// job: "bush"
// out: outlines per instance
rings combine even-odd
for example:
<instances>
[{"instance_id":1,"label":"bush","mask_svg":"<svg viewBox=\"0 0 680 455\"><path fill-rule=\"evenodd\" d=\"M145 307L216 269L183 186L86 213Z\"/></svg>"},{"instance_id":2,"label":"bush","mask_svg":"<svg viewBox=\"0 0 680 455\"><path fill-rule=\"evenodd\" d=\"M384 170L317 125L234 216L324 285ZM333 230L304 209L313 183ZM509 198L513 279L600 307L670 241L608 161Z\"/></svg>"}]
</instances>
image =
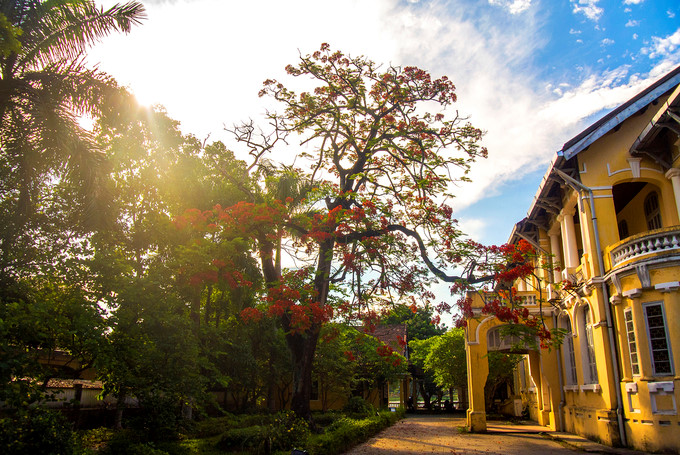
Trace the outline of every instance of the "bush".
<instances>
[{"instance_id":1,"label":"bush","mask_svg":"<svg viewBox=\"0 0 680 455\"><path fill-rule=\"evenodd\" d=\"M10 417L0 419L0 452L17 455L51 454L60 455L69 455L75 452L75 439L71 426L61 414L40 408L32 408L27 410L23 410Z\"/></svg>"},{"instance_id":2,"label":"bush","mask_svg":"<svg viewBox=\"0 0 680 455\"><path fill-rule=\"evenodd\" d=\"M232 415L215 418L211 418L201 421L195 423L194 428L193 435L198 438L205 438L219 435L231 428L239 427L238 420Z\"/></svg>"},{"instance_id":3,"label":"bush","mask_svg":"<svg viewBox=\"0 0 680 455\"><path fill-rule=\"evenodd\" d=\"M273 422L268 429L268 438L270 442L272 450L288 450L305 445L310 434L310 430L307 422L297 417L293 411L285 411L277 414Z\"/></svg>"},{"instance_id":4,"label":"bush","mask_svg":"<svg viewBox=\"0 0 680 455\"><path fill-rule=\"evenodd\" d=\"M152 396L145 397L140 403L139 413L130 419L130 426L144 435L144 441L162 441L170 439L177 439L179 435L180 425L182 424L181 413L181 405L175 400L159 396Z\"/></svg>"},{"instance_id":5,"label":"bush","mask_svg":"<svg viewBox=\"0 0 680 455\"><path fill-rule=\"evenodd\" d=\"M365 441L383 429L393 424L404 417L404 410L400 408L397 412L382 411L377 416L373 416L363 419L341 418L337 420L329 426L324 434L312 436L309 440L307 449L311 455L331 455L343 453L355 445Z\"/></svg>"},{"instance_id":6,"label":"bush","mask_svg":"<svg viewBox=\"0 0 680 455\"><path fill-rule=\"evenodd\" d=\"M216 447L222 450L239 450L257 448L264 445L265 436L264 438L265 431L262 426L250 426L252 427L230 429L223 433L216 445Z\"/></svg>"},{"instance_id":7,"label":"bush","mask_svg":"<svg viewBox=\"0 0 680 455\"><path fill-rule=\"evenodd\" d=\"M354 396L349 399L347 403L343 408L344 412L351 414L363 416L369 416L375 414L375 408L369 403L365 401L362 397Z\"/></svg>"}]
</instances>

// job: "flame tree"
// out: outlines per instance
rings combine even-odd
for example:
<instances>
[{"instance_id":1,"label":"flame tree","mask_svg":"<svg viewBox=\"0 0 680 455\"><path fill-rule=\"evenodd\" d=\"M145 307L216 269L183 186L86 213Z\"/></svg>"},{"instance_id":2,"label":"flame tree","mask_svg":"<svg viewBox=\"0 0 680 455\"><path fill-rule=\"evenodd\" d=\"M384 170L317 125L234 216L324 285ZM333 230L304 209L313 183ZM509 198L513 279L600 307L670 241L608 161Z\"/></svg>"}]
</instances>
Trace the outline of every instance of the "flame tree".
<instances>
[{"instance_id":1,"label":"flame tree","mask_svg":"<svg viewBox=\"0 0 680 455\"><path fill-rule=\"evenodd\" d=\"M309 416L312 364L321 326L333 317L363 320L368 327L376 321L378 303L434 298L427 286L438 279L450 282L474 280L465 265L473 249L464 241L447 201L454 183L465 179L471 163L478 157L486 157L486 150L478 144L483 133L450 107L456 102L455 85L445 77L435 78L421 68L378 65L364 57L350 57L323 44L320 49L286 68L288 75L313 81L313 90L297 93L276 80L266 80L259 96L272 97L283 109L267 114L272 131L264 134L251 123L234 127L237 140L248 148L253 162L237 176L225 170L225 174L239 183L249 199L238 204L198 213L194 211L178 219L179 226L207 225L222 238L246 238L252 241L260 260L266 291L266 302L258 308L247 308L242 314L243 318L278 317L284 329L293 360L294 380L292 408L298 415ZM271 168L280 145L299 142L294 170L300 191L287 196L255 181L264 169ZM280 269L281 246L297 264L293 270ZM451 264L459 264L464 276L448 275Z\"/></svg>"}]
</instances>

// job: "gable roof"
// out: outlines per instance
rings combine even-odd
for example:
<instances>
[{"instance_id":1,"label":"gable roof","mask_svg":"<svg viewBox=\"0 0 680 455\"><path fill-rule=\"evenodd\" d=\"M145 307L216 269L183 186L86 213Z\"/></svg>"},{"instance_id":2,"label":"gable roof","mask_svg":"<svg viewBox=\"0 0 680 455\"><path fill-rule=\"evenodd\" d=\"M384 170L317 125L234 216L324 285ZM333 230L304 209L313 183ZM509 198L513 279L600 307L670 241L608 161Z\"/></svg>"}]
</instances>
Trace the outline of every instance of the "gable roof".
<instances>
[{"instance_id":1,"label":"gable roof","mask_svg":"<svg viewBox=\"0 0 680 455\"><path fill-rule=\"evenodd\" d=\"M568 160L585 149L594 142L616 127L625 120L680 83L680 65L672 71L641 92L606 115L563 145L558 154Z\"/></svg>"}]
</instances>

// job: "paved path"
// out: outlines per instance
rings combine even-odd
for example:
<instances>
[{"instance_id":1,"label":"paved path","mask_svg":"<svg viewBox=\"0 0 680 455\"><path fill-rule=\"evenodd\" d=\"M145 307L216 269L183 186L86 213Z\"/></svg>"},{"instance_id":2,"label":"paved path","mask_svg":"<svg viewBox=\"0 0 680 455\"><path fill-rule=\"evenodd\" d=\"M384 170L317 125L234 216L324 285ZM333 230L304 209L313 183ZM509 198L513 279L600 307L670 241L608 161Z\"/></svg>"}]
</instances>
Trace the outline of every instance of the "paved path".
<instances>
[{"instance_id":1,"label":"paved path","mask_svg":"<svg viewBox=\"0 0 680 455\"><path fill-rule=\"evenodd\" d=\"M579 452L635 455L643 453L624 449L615 449L595 443L584 438L565 433L552 432L548 428L535 425L516 425L500 422L489 422L487 434L473 434L458 430L465 427L465 418L460 416L423 415L419 416L408 415L407 417L368 441L348 451L345 455L402 455L438 453L455 454L517 454L526 455L565 454L573 455Z\"/></svg>"}]
</instances>

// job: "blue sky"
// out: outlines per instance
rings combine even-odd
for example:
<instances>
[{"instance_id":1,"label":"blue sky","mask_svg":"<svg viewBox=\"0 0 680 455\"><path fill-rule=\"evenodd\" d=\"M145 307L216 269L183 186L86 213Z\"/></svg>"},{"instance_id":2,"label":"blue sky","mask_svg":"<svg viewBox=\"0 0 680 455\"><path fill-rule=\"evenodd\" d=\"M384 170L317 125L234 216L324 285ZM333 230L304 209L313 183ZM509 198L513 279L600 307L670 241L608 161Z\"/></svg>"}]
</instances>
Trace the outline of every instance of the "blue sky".
<instances>
[{"instance_id":1,"label":"blue sky","mask_svg":"<svg viewBox=\"0 0 680 455\"><path fill-rule=\"evenodd\" d=\"M88 58L132 90L143 103L162 103L187 133L229 141L222 127L252 118L257 120L267 106L256 96L264 78L283 78L283 66L296 61L299 52L312 53L323 42L352 55L364 55L377 62L420 66L437 76L447 75L456 83L459 101L456 108L486 132L484 143L489 149L489 159L476 164L471 175L474 183L461 185L453 204L463 229L473 238L484 243L505 243L514 224L525 216L542 176L555 152L582 129L680 64L680 2L676 0L348 0L337 1L313 0L151 0L144 2L150 18L128 36L111 36L93 49ZM106 7L115 2L98 1Z\"/></svg>"}]
</instances>

